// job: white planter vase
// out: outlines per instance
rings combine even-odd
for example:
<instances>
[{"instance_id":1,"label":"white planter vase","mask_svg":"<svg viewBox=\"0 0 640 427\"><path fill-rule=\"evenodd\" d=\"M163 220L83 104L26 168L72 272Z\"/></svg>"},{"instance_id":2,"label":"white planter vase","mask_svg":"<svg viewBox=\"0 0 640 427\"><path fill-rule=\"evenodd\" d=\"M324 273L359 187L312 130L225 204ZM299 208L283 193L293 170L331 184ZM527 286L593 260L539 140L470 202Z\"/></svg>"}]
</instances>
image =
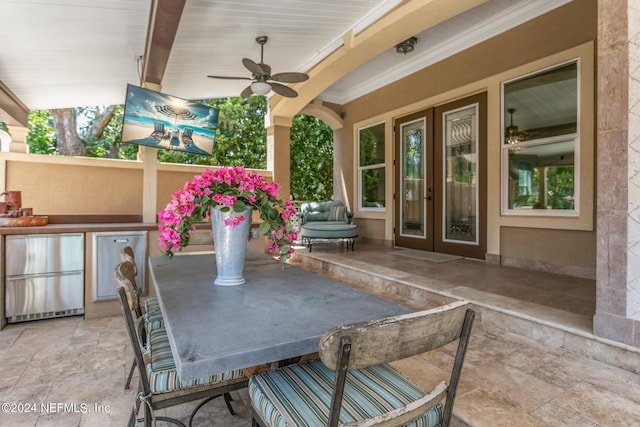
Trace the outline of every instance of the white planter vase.
<instances>
[{"instance_id":1,"label":"white planter vase","mask_svg":"<svg viewBox=\"0 0 640 427\"><path fill-rule=\"evenodd\" d=\"M244 265L247 245L251 224L252 209L251 207L244 211L237 213L232 211L226 212L221 212L221 206L210 209L217 273L218 275L214 283L220 286L235 286L244 284L246 282L243 276ZM228 226L224 224L224 220L236 217L240 215L244 216L246 219L236 226Z\"/></svg>"}]
</instances>

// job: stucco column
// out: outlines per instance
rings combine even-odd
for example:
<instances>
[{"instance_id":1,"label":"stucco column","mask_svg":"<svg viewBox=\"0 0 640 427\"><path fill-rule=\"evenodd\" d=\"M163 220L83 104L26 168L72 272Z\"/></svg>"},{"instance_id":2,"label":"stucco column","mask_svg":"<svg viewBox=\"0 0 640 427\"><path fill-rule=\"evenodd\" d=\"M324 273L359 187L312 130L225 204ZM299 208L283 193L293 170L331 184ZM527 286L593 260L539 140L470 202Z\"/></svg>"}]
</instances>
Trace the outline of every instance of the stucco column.
<instances>
[{"instance_id":1,"label":"stucco column","mask_svg":"<svg viewBox=\"0 0 640 427\"><path fill-rule=\"evenodd\" d=\"M29 153L29 148L27 142L27 136L30 130L26 127L7 125L8 132L11 136L11 142L9 146L9 152Z\"/></svg>"},{"instance_id":2,"label":"stucco column","mask_svg":"<svg viewBox=\"0 0 640 427\"><path fill-rule=\"evenodd\" d=\"M614 2L607 0L598 0L598 50L597 163L597 286L596 313L594 317L594 334L640 348L640 126L640 86L640 0L622 0Z\"/></svg>"},{"instance_id":3,"label":"stucco column","mask_svg":"<svg viewBox=\"0 0 640 427\"><path fill-rule=\"evenodd\" d=\"M290 188L290 131L292 123L291 117L290 119L275 118L272 123L267 123L266 129L267 133L266 152L267 150L267 169L273 172L273 180L280 184L279 198L284 199L289 199L291 193Z\"/></svg>"},{"instance_id":4,"label":"stucco column","mask_svg":"<svg viewBox=\"0 0 640 427\"><path fill-rule=\"evenodd\" d=\"M138 151L138 160L143 162L143 190L142 217L143 223L155 224L157 220L157 175L158 163L157 158L158 148L140 145ZM161 91L161 85L152 83L145 83L141 86L156 91Z\"/></svg>"}]
</instances>

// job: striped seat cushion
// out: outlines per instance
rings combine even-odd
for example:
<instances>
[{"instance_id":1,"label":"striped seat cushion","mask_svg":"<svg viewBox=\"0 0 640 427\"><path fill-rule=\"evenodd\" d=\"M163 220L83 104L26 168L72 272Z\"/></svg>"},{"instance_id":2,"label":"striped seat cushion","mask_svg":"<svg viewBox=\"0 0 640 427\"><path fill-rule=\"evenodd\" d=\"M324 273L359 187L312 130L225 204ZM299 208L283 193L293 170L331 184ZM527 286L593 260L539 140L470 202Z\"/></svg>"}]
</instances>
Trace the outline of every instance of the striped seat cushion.
<instances>
[{"instance_id":1,"label":"striped seat cushion","mask_svg":"<svg viewBox=\"0 0 640 427\"><path fill-rule=\"evenodd\" d=\"M317 359L306 363L288 366L272 371L261 373L251 377L248 386L253 408L270 427L283 427L287 426L314 427L326 426L328 422L328 415L335 373ZM340 423L360 421L402 407L426 394L421 389L389 365L386 364L348 372L340 417ZM439 427L442 419L442 403L436 406L419 418L406 424L411 427Z\"/></svg>"},{"instance_id":2,"label":"striped seat cushion","mask_svg":"<svg viewBox=\"0 0 640 427\"><path fill-rule=\"evenodd\" d=\"M157 297L151 297L144 301L144 314L146 326L148 330L158 329L164 327L164 321L162 315Z\"/></svg>"},{"instance_id":3,"label":"striped seat cushion","mask_svg":"<svg viewBox=\"0 0 640 427\"><path fill-rule=\"evenodd\" d=\"M175 363L172 354L166 331L164 328L148 330L148 341L149 362L146 366L146 369L152 393L157 394L169 392L193 387L203 385L215 384L244 377L244 372L239 370L218 374L208 377L186 382L180 381L176 371Z\"/></svg>"},{"instance_id":4,"label":"striped seat cushion","mask_svg":"<svg viewBox=\"0 0 640 427\"><path fill-rule=\"evenodd\" d=\"M152 314L160 314L161 312L159 304L157 297L151 297L149 298L148 298L144 301L145 313Z\"/></svg>"}]
</instances>

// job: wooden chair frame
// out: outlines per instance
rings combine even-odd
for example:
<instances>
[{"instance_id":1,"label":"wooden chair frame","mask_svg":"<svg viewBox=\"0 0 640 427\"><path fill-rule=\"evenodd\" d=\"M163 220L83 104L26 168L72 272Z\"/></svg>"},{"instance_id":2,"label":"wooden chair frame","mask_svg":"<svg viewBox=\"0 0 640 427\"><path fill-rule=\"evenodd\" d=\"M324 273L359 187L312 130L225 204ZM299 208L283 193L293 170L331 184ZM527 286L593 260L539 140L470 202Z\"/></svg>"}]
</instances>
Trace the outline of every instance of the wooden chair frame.
<instances>
[{"instance_id":1,"label":"wooden chair frame","mask_svg":"<svg viewBox=\"0 0 640 427\"><path fill-rule=\"evenodd\" d=\"M190 417L189 426L191 426L196 412L208 401L219 396L225 396L225 400L228 406L229 392L242 389L247 387L248 378L245 377L216 384L192 387L192 388L159 394L152 394L145 366L143 353L144 349L142 340L139 333L140 323L145 320L141 317L134 320L124 288L128 279L121 274L116 267L115 274L118 285L118 294L124 314L127 330L132 346L139 375L139 391L127 426L133 426L137 420L137 415L140 405L144 405L144 426L150 427L155 419L187 427L178 420L165 417L155 417L152 411L202 399L207 399L196 407Z\"/></svg>"},{"instance_id":2,"label":"wooden chair frame","mask_svg":"<svg viewBox=\"0 0 640 427\"><path fill-rule=\"evenodd\" d=\"M132 267L129 274L128 278L131 282L139 297L141 293L136 283L135 278L137 274L137 266L135 262L134 253L133 249L129 246L127 246L121 249L120 256L122 263L127 262L131 263ZM137 364L135 357L134 356L125 384L125 390L128 390ZM136 312L136 316L138 317L142 314L140 306ZM129 271L128 266L126 270L121 268L121 272L125 273Z\"/></svg>"},{"instance_id":3,"label":"wooden chair frame","mask_svg":"<svg viewBox=\"0 0 640 427\"><path fill-rule=\"evenodd\" d=\"M399 426L411 421L430 410L438 403L446 398L443 414L442 426L449 426L458 383L461 372L475 314L468 302L459 301L428 310L361 323L337 327L324 334L319 345L320 359L325 366L335 371L335 378L329 414L329 427L348 427ZM384 414L354 423L340 424L339 419L347 371L383 364L435 350L456 340L459 340L449 382L443 381L419 399L405 406ZM253 425L267 426L252 405Z\"/></svg>"}]
</instances>

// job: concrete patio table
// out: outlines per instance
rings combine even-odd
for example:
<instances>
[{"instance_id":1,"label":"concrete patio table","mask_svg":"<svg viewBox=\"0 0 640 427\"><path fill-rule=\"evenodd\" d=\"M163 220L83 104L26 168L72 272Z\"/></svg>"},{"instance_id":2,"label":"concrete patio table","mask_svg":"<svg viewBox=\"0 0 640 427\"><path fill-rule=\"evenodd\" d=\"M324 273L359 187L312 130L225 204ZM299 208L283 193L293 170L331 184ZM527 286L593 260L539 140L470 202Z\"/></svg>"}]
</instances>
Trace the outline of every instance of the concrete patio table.
<instances>
[{"instance_id":1,"label":"concrete patio table","mask_svg":"<svg viewBox=\"0 0 640 427\"><path fill-rule=\"evenodd\" d=\"M159 300L178 374L183 382L219 373L284 360L316 352L320 337L329 329L338 325L371 320L411 312L410 309L359 291L331 279L292 266L283 270L280 264L263 254L248 254L244 274L246 281L244 285L227 287L214 285L216 275L214 253L180 254L171 259L167 257L149 257L151 277Z\"/></svg>"}]
</instances>

